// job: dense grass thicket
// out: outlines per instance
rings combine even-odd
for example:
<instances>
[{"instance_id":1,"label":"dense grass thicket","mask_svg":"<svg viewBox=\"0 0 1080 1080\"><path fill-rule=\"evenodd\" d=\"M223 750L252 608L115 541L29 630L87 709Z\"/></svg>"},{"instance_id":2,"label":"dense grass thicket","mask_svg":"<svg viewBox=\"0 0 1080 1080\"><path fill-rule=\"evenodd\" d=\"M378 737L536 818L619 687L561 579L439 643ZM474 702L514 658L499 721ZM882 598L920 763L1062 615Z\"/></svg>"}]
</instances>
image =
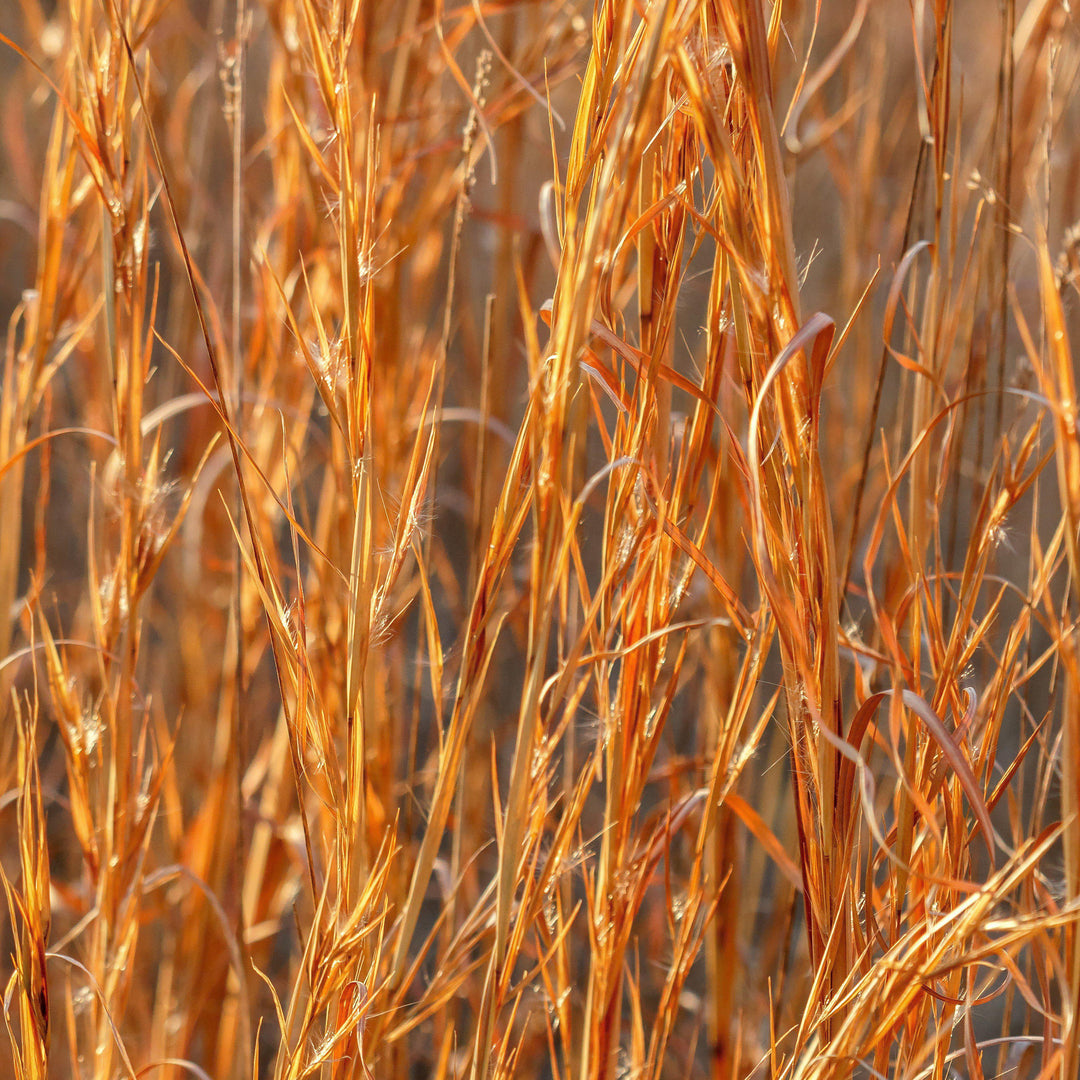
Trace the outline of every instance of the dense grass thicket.
<instances>
[{"instance_id":1,"label":"dense grass thicket","mask_svg":"<svg viewBox=\"0 0 1080 1080\"><path fill-rule=\"evenodd\" d=\"M1074 357L1080 338L1080 17L1060 0L3 0L0 16L0 859L6 903L0 900L0 1078L660 1080L1075 1080L1080 1073L1080 413Z\"/></svg>"}]
</instances>

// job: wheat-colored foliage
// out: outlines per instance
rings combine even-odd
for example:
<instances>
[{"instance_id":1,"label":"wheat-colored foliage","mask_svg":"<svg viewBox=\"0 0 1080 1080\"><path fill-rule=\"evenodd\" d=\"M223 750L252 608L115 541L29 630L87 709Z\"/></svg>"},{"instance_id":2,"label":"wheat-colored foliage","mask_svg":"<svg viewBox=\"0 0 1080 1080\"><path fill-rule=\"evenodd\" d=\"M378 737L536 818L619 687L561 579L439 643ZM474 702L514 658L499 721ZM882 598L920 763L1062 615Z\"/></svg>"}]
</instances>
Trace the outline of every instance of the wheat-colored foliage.
<instances>
[{"instance_id":1,"label":"wheat-colored foliage","mask_svg":"<svg viewBox=\"0 0 1080 1080\"><path fill-rule=\"evenodd\" d=\"M0 869L9 917L0 933L1 1077L394 1078L821 1080L828 1078L1074 1080L1080 1073L1080 445L1075 361L1080 293L1080 25L1064 0L9 0L0 17L0 299L6 322L0 390Z\"/></svg>"}]
</instances>

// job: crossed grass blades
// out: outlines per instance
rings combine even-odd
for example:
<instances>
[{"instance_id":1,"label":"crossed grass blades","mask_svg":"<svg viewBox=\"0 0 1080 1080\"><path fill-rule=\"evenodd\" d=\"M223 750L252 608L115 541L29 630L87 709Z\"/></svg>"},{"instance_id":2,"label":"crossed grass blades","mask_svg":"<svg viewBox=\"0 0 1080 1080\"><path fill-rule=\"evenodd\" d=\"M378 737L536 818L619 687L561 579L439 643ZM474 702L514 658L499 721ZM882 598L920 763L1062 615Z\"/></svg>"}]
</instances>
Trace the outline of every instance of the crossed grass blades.
<instances>
[{"instance_id":1,"label":"crossed grass blades","mask_svg":"<svg viewBox=\"0 0 1080 1080\"><path fill-rule=\"evenodd\" d=\"M0 300L5 312L0 434L0 856L8 917L0 942L6 1041L0 1074L15 1077L530 1078L1076 1078L1078 1074L1080 858L1080 451L1075 380L1080 147L1078 22L1062 0L828 2L747 0L466 0L11 0L0 19Z\"/></svg>"}]
</instances>

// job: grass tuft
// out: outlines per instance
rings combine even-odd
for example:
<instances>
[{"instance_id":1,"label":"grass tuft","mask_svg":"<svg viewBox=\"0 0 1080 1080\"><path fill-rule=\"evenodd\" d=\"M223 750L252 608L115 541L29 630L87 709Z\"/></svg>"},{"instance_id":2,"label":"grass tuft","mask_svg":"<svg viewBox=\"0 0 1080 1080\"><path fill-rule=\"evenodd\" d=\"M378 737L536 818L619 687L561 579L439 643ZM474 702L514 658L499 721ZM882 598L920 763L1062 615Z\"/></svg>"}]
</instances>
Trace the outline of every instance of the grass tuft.
<instances>
[{"instance_id":1,"label":"grass tuft","mask_svg":"<svg viewBox=\"0 0 1080 1080\"><path fill-rule=\"evenodd\" d=\"M0 930L1 1077L472 1080L854 1080L1074 1080L1080 1073L1080 431L1077 400L1080 26L1064 1L540 0L17 0L0 21L0 307L0 873L8 915Z\"/></svg>"}]
</instances>

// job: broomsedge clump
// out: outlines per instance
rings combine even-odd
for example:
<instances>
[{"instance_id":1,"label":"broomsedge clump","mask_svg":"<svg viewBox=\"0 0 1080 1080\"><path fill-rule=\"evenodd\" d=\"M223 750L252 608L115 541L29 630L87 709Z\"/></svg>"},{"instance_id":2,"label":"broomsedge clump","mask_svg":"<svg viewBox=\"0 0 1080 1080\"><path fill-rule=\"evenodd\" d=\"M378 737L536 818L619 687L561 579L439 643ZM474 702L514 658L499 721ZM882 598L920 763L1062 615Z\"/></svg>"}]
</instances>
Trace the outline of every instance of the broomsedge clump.
<instances>
[{"instance_id":1,"label":"broomsedge clump","mask_svg":"<svg viewBox=\"0 0 1080 1080\"><path fill-rule=\"evenodd\" d=\"M369 0L17 0L0 21L0 300L5 314L0 417L0 860L7 914L0 936L5 1038L0 1077L345 1078L844 1080L1075 1080L1080 1073L1080 434L1074 353L1080 327L1080 24L1064 0L637 0Z\"/></svg>"}]
</instances>

